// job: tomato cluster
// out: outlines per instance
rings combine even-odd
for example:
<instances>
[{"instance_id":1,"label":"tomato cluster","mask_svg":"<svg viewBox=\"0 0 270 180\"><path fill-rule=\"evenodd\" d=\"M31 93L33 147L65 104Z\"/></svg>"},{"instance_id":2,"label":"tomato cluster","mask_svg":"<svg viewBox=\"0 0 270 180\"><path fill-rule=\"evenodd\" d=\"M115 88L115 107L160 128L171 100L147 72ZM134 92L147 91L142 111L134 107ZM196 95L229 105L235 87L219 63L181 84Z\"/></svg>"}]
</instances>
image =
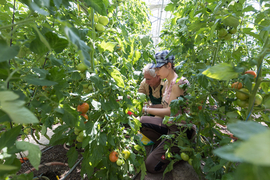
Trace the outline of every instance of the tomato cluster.
<instances>
[{"instance_id":1,"label":"tomato cluster","mask_svg":"<svg viewBox=\"0 0 270 180\"><path fill-rule=\"evenodd\" d=\"M107 16L101 16L100 14L99 18L96 14L94 16L95 28L97 32L101 32L105 31L105 27L109 22L109 20Z\"/></svg>"},{"instance_id":2,"label":"tomato cluster","mask_svg":"<svg viewBox=\"0 0 270 180\"><path fill-rule=\"evenodd\" d=\"M81 142L83 141L84 136L84 132L80 129L76 127L75 126L74 132L76 136L77 134L76 141Z\"/></svg>"},{"instance_id":3,"label":"tomato cluster","mask_svg":"<svg viewBox=\"0 0 270 180\"><path fill-rule=\"evenodd\" d=\"M115 163L119 166L123 165L124 163L125 165L125 160L126 160L130 157L130 153L131 154L129 150L125 149L122 151L123 152L119 154L118 152L114 151L112 151L109 155L109 160L114 163Z\"/></svg>"},{"instance_id":4,"label":"tomato cluster","mask_svg":"<svg viewBox=\"0 0 270 180\"><path fill-rule=\"evenodd\" d=\"M250 94L248 89L244 88L243 89L243 84L240 82L234 82L231 86L232 88L237 89L236 94L237 99L236 102L238 106L244 108L248 107L249 103L248 104ZM262 102L262 96L260 94L256 94L255 96L255 100L254 105L257 106L261 104ZM249 70L243 73L246 74L250 74L254 76L254 80L257 77L256 72L252 71L253 70Z\"/></svg>"},{"instance_id":5,"label":"tomato cluster","mask_svg":"<svg viewBox=\"0 0 270 180\"><path fill-rule=\"evenodd\" d=\"M86 103L82 103L82 104L77 106L77 111L80 112L81 112L81 116L83 116L87 121L88 119L88 115L86 114L89 109L89 104L85 102ZM88 121L83 122L85 123Z\"/></svg>"},{"instance_id":6,"label":"tomato cluster","mask_svg":"<svg viewBox=\"0 0 270 180\"><path fill-rule=\"evenodd\" d=\"M194 160L190 158L189 155L184 152L183 151L180 155L182 159L182 160L187 161L191 166L192 164L192 160Z\"/></svg>"}]
</instances>

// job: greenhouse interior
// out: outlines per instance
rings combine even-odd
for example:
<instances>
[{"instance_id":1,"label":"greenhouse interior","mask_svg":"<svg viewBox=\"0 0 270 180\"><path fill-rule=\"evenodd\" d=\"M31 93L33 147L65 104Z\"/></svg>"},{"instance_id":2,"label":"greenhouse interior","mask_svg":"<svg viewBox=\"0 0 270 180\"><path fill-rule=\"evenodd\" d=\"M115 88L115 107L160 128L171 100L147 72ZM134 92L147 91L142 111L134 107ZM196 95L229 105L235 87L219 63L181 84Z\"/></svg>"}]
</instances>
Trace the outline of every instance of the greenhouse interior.
<instances>
[{"instance_id":1,"label":"greenhouse interior","mask_svg":"<svg viewBox=\"0 0 270 180\"><path fill-rule=\"evenodd\" d=\"M270 175L270 128L270 0L108 0L0 0L0 179L7 180L188 180L270 180Z\"/></svg>"}]
</instances>

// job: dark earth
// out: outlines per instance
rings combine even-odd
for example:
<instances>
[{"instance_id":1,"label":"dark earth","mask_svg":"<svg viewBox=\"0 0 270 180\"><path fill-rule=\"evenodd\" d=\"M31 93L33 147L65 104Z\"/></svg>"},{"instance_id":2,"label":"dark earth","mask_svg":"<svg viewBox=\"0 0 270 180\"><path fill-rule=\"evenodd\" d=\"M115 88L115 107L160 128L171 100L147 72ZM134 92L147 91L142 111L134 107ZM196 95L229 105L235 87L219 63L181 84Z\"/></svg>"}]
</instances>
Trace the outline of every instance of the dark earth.
<instances>
[{"instance_id":1,"label":"dark earth","mask_svg":"<svg viewBox=\"0 0 270 180\"><path fill-rule=\"evenodd\" d=\"M81 164L80 162L78 165L75 169L70 172L71 168L67 167L68 161L67 155L68 150L63 147L65 146L61 145L56 145L56 146L44 148L42 152L41 161L40 165L44 165L38 169L40 170L34 170L29 161L26 161L26 162L22 164L21 169L17 174L22 174L26 172L31 172L31 169L32 170L36 179L42 179L41 176L45 176L49 178L51 180L58 180L57 178L58 176L60 180L88 180L87 176L82 179L80 174ZM143 179L148 180L157 180L162 179L162 173L160 174L153 174L147 173L146 177ZM63 164L61 165L57 165L45 166L50 162L60 162ZM132 177L133 180L138 180L141 178L141 174L137 174ZM170 172L166 174L166 179L168 180L172 179L172 176ZM148 155L151 150L151 146L145 146ZM77 163L81 158L81 155L79 155Z\"/></svg>"},{"instance_id":2,"label":"dark earth","mask_svg":"<svg viewBox=\"0 0 270 180\"><path fill-rule=\"evenodd\" d=\"M81 164L77 164L79 165L67 176L66 176L69 172L71 168L67 167L68 161L67 155L68 150L63 147L63 145L58 145L54 146L42 153L41 159L41 163L40 164L45 166L40 167L38 171L37 170L33 170L34 174L34 177L46 176L47 177L51 180L58 180L57 177L58 176L60 180L61 179L72 180L81 180L80 170L81 166ZM21 169L18 173L19 175L28 171L33 167L31 165L27 160L26 163L23 163ZM46 166L45 163L49 163L50 162L60 162L67 165L58 165ZM81 158L81 156L79 155L78 162ZM85 180L88 178L84 178Z\"/></svg>"}]
</instances>

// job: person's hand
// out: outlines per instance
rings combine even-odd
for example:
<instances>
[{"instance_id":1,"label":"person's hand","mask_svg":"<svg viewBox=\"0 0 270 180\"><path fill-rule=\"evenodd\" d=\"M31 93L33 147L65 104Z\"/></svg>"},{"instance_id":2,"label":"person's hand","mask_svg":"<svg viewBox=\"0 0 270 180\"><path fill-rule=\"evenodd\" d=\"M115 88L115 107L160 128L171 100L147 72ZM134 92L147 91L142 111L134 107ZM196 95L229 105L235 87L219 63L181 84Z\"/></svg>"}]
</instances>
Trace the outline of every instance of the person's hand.
<instances>
[{"instance_id":1,"label":"person's hand","mask_svg":"<svg viewBox=\"0 0 270 180\"><path fill-rule=\"evenodd\" d=\"M149 114L147 112L148 107L149 108L146 104L142 109L142 113L145 115Z\"/></svg>"}]
</instances>

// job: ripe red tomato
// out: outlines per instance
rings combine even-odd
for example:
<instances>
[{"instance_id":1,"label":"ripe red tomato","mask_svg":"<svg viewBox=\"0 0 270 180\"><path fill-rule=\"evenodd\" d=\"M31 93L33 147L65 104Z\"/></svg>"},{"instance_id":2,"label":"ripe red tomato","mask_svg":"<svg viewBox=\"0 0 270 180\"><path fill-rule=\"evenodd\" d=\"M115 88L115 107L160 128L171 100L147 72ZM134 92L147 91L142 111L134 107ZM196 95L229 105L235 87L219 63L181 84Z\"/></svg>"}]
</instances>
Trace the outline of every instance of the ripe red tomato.
<instances>
[{"instance_id":1,"label":"ripe red tomato","mask_svg":"<svg viewBox=\"0 0 270 180\"><path fill-rule=\"evenodd\" d=\"M88 103L84 103L82 104L77 106L77 111L82 112L80 113L85 114L89 109L89 104Z\"/></svg>"},{"instance_id":2,"label":"ripe red tomato","mask_svg":"<svg viewBox=\"0 0 270 180\"><path fill-rule=\"evenodd\" d=\"M24 158L20 158L20 162L23 163L29 160L28 159L27 157L22 157Z\"/></svg>"},{"instance_id":3,"label":"ripe red tomato","mask_svg":"<svg viewBox=\"0 0 270 180\"><path fill-rule=\"evenodd\" d=\"M247 71L243 74L250 74L254 76L254 80L257 76L256 73L257 72L250 70Z\"/></svg>"},{"instance_id":4,"label":"ripe red tomato","mask_svg":"<svg viewBox=\"0 0 270 180\"><path fill-rule=\"evenodd\" d=\"M86 119L88 120L88 115L84 113L80 115L82 116Z\"/></svg>"},{"instance_id":5,"label":"ripe red tomato","mask_svg":"<svg viewBox=\"0 0 270 180\"><path fill-rule=\"evenodd\" d=\"M116 162L118 159L118 153L114 151L112 151L109 156L110 161L112 162Z\"/></svg>"},{"instance_id":6,"label":"ripe red tomato","mask_svg":"<svg viewBox=\"0 0 270 180\"><path fill-rule=\"evenodd\" d=\"M134 112L129 111L126 113L130 116L135 113L132 113Z\"/></svg>"},{"instance_id":7,"label":"ripe red tomato","mask_svg":"<svg viewBox=\"0 0 270 180\"><path fill-rule=\"evenodd\" d=\"M234 82L231 86L232 88L237 89L241 89L243 86L244 85L240 82Z\"/></svg>"}]
</instances>

